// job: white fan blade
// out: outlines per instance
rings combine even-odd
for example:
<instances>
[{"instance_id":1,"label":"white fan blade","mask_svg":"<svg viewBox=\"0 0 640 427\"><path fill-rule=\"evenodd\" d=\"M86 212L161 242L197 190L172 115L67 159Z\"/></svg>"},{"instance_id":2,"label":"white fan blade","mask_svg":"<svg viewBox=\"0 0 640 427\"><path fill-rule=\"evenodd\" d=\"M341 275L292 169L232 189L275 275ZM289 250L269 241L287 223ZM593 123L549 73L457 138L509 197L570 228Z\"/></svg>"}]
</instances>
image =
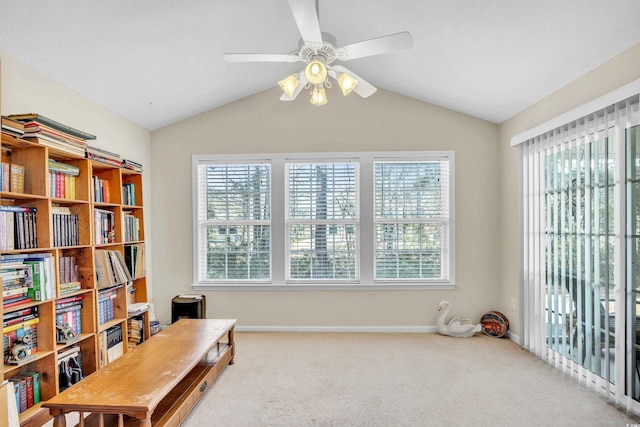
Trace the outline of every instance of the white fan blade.
<instances>
[{"instance_id":1,"label":"white fan blade","mask_svg":"<svg viewBox=\"0 0 640 427\"><path fill-rule=\"evenodd\" d=\"M337 49L336 54L340 60L347 60L387 53L398 50L404 49L408 49L412 47L412 38L410 32L401 32L351 44Z\"/></svg>"},{"instance_id":2,"label":"white fan blade","mask_svg":"<svg viewBox=\"0 0 640 427\"><path fill-rule=\"evenodd\" d=\"M352 91L364 98L368 97L375 93L378 90L372 85L356 74L349 70L343 66L339 65L332 65L333 70L329 70L329 73L336 81L338 76L337 73L345 73L358 80L358 84L356 86Z\"/></svg>"},{"instance_id":3,"label":"white fan blade","mask_svg":"<svg viewBox=\"0 0 640 427\"><path fill-rule=\"evenodd\" d=\"M316 9L315 0L289 0L289 4L302 38L305 43L316 44L322 44L322 37L317 13Z\"/></svg>"},{"instance_id":4,"label":"white fan blade","mask_svg":"<svg viewBox=\"0 0 640 427\"><path fill-rule=\"evenodd\" d=\"M273 54L251 53L227 53L222 56L226 62L295 62L299 61L299 57L294 54Z\"/></svg>"},{"instance_id":5,"label":"white fan blade","mask_svg":"<svg viewBox=\"0 0 640 427\"><path fill-rule=\"evenodd\" d=\"M293 101L304 88L308 82L308 81L304 72L304 70L297 75L299 81L298 85L294 91L294 92L291 97L284 93L283 94L280 99L282 101Z\"/></svg>"}]
</instances>

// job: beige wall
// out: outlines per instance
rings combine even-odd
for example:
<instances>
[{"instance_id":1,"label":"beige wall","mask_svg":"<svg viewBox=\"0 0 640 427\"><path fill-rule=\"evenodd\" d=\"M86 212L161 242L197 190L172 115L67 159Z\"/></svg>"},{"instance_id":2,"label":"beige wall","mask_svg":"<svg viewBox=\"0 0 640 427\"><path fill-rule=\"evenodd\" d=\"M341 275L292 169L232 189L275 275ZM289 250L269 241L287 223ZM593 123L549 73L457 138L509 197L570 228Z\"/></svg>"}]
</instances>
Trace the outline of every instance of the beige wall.
<instances>
[{"instance_id":1,"label":"beige wall","mask_svg":"<svg viewBox=\"0 0 640 427\"><path fill-rule=\"evenodd\" d=\"M500 230L501 242L498 243L501 249L500 256L499 300L495 301L502 312L515 314L510 308L510 300L513 295L519 295L519 259L520 244L517 237L519 232L518 190L519 170L519 156L518 149L510 147L511 138L537 125L541 124L630 82L640 78L640 44L636 44L595 69L548 96L501 124L499 131L500 136L498 164L500 171ZM518 314L510 316L511 329L514 334L521 335L520 318L520 303L518 303Z\"/></svg>"},{"instance_id":2,"label":"beige wall","mask_svg":"<svg viewBox=\"0 0 640 427\"><path fill-rule=\"evenodd\" d=\"M450 299L456 313L476 319L487 310L498 309L510 317L512 333L520 334L520 305L516 311L511 309L511 299L519 299L518 186L518 150L509 147L511 137L640 77L640 45L636 45L527 109L499 126L412 99L381 90L366 101L354 95L344 98L333 91L329 91L330 103L318 109L301 100L290 103L278 102L279 90L274 88L151 133L72 90L2 53L1 114L37 112L99 136L94 143L145 165L145 218L150 267L148 274L157 313L162 322L170 319L170 298L179 293L189 292L192 279L191 198L191 154L215 153L315 152L413 150L454 150L456 154L456 214L457 289L449 291L219 291L207 293L210 317L238 317L242 326L428 326L436 324L436 303L442 298Z\"/></svg>"},{"instance_id":3,"label":"beige wall","mask_svg":"<svg viewBox=\"0 0 640 427\"><path fill-rule=\"evenodd\" d=\"M288 103L279 101L280 92L277 87L153 132L152 137L152 199L154 242L153 261L156 310L161 321L170 321L170 299L180 293L192 292L192 245L191 155L199 154L330 152L441 150L454 150L456 158L456 274L458 286L453 290L369 291L307 291L303 290L241 291L207 291L207 316L237 318L241 326L278 327L321 326L372 327L423 327L435 325L438 313L435 308L442 297L451 301L456 314L477 320L484 312L496 308L499 252L498 215L498 170L496 166L498 131L497 125L382 90L365 100L356 96L342 97L336 87L328 92L329 104L318 109L303 99Z\"/></svg>"},{"instance_id":4,"label":"beige wall","mask_svg":"<svg viewBox=\"0 0 640 427\"><path fill-rule=\"evenodd\" d=\"M26 113L38 113L73 127L97 136L90 144L119 154L123 157L142 163L146 172L143 181L144 201L145 207L150 206L151 150L151 133L143 128L134 124L102 106L5 54L0 51L1 81L1 101L0 110L3 115ZM149 208L145 212L145 224L147 224L145 236L150 244L152 234L150 230L151 224ZM150 267L149 280L152 273ZM152 258L149 253L149 263Z\"/></svg>"}]
</instances>

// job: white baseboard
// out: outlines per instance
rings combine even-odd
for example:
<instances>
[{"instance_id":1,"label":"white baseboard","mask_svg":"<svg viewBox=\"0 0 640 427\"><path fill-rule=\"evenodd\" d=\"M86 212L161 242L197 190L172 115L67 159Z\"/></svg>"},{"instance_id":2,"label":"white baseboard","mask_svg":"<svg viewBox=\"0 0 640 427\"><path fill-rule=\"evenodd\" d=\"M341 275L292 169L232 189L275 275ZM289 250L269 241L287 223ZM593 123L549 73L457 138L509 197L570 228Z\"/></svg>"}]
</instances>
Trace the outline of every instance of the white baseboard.
<instances>
[{"instance_id":1,"label":"white baseboard","mask_svg":"<svg viewBox=\"0 0 640 427\"><path fill-rule=\"evenodd\" d=\"M519 335L514 334L511 332L507 332L506 337L515 343L519 345L521 345Z\"/></svg>"},{"instance_id":2,"label":"white baseboard","mask_svg":"<svg viewBox=\"0 0 640 427\"><path fill-rule=\"evenodd\" d=\"M436 326L236 326L235 330L239 332L307 332L342 333L437 333ZM506 337L520 346L520 336L508 331Z\"/></svg>"},{"instance_id":3,"label":"white baseboard","mask_svg":"<svg viewBox=\"0 0 640 427\"><path fill-rule=\"evenodd\" d=\"M436 333L436 326L236 326L235 330L239 332L335 332L333 333L342 332L378 333Z\"/></svg>"}]
</instances>

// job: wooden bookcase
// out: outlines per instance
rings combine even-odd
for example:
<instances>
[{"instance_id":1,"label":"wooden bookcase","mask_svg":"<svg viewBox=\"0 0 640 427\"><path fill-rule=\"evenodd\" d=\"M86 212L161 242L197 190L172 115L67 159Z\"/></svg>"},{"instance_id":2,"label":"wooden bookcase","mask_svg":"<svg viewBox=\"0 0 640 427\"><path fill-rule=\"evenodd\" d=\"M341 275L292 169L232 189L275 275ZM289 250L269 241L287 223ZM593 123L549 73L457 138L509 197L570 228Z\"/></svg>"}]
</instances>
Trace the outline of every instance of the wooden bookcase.
<instances>
[{"instance_id":1,"label":"wooden bookcase","mask_svg":"<svg viewBox=\"0 0 640 427\"><path fill-rule=\"evenodd\" d=\"M25 168L24 192L0 192L0 204L5 205L36 207L36 222L37 248L2 251L2 255L27 254L49 254L53 257L55 268L55 284L52 298L41 302L33 302L0 309L2 315L37 305L40 320L37 324L38 350L31 357L16 365L2 365L4 380L26 371L40 371L41 391L41 402L20 414L21 426L39 426L51 418L42 404L60 393L58 354L73 345L78 345L81 350L84 377L100 369L101 354L106 351L100 339L101 333L114 326L122 327L123 343L123 352L127 352L128 303L148 301L147 282L142 269L129 287L125 284L116 289L113 305L114 319L99 323L99 290L96 275L95 252L102 249L119 251L123 256L135 244L139 249L144 243L142 173L78 157L31 142L3 134L1 139L2 161L21 165ZM77 341L70 344L58 344L56 340L56 301L72 297L82 297L81 320L81 332ZM75 180L75 198L52 197L49 179L48 159L78 167L79 173ZM55 246L54 210L59 208L67 209L77 217L78 229L77 244L70 246ZM96 242L94 212L97 208L114 213L113 241L108 243ZM79 283L79 289L70 290L61 288L61 264L65 258L74 258ZM125 241L124 213L137 219L136 223L139 228L137 240ZM108 184L108 200L96 202L94 176ZM135 203L123 205L123 183L135 192ZM144 340L150 337L149 316L147 311L136 315L144 320Z\"/></svg>"}]
</instances>

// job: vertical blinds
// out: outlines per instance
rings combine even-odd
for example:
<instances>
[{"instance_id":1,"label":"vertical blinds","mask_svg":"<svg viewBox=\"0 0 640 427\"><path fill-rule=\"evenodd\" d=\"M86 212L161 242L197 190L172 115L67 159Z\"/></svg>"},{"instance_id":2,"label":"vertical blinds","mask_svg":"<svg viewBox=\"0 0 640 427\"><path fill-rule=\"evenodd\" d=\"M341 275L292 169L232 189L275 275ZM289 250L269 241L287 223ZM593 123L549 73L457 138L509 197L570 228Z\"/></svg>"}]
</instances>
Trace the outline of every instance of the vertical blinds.
<instances>
[{"instance_id":1,"label":"vertical blinds","mask_svg":"<svg viewBox=\"0 0 640 427\"><path fill-rule=\"evenodd\" d=\"M627 248L630 244L628 202L633 200L625 174L629 160L628 131L640 121L638 95L623 100L529 139L520 145L522 178L522 283L524 320L523 329L523 345L532 352L574 375L620 403L625 402L629 407L638 396L638 378L635 361L638 348L636 340L636 296L627 279L631 266L637 261L627 258Z\"/></svg>"}]
</instances>

